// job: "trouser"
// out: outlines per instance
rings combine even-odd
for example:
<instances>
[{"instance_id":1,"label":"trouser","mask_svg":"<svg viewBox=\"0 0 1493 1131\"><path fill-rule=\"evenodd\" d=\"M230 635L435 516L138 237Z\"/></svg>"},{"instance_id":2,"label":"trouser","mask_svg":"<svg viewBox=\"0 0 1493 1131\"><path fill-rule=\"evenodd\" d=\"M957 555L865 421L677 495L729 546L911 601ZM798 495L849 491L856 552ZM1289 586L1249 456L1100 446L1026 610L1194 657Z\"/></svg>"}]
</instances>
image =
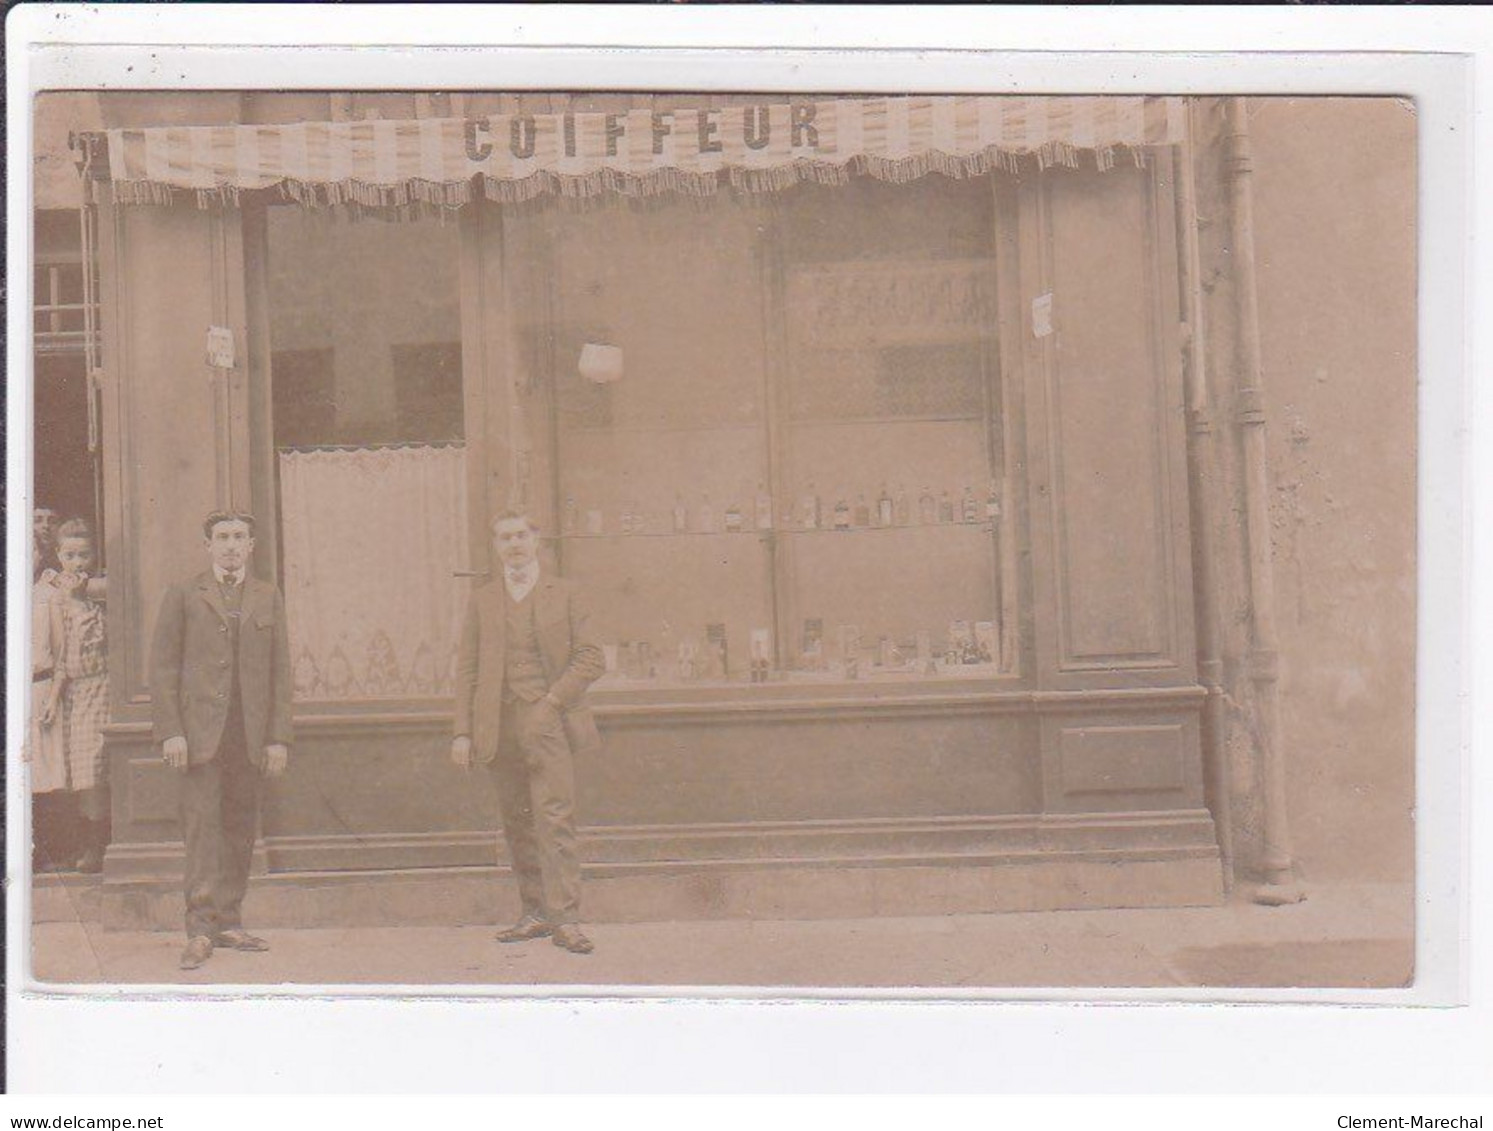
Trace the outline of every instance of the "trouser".
<instances>
[{"instance_id":1,"label":"trouser","mask_svg":"<svg viewBox=\"0 0 1493 1131\"><path fill-rule=\"evenodd\" d=\"M489 767L496 783L504 832L519 889L523 913L556 925L576 922L579 910L580 869L574 820L574 778L571 752L559 714L517 700L503 702L498 749ZM547 725L535 724L547 715L553 716Z\"/></svg>"},{"instance_id":2,"label":"trouser","mask_svg":"<svg viewBox=\"0 0 1493 1131\"><path fill-rule=\"evenodd\" d=\"M242 927L241 906L247 890L259 809L260 774L249 760L241 726L231 716L223 739L213 760L190 766L182 776L181 813L186 845L185 895L186 899L186 934L191 937Z\"/></svg>"}]
</instances>

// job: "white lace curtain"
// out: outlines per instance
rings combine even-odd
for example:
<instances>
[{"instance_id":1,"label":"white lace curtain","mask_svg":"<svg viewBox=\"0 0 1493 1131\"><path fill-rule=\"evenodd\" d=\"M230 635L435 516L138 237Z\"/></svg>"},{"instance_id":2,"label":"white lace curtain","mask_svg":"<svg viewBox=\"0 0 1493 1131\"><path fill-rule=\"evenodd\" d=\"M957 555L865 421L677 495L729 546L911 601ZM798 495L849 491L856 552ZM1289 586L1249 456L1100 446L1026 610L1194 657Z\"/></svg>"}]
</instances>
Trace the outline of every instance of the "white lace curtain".
<instances>
[{"instance_id":1,"label":"white lace curtain","mask_svg":"<svg viewBox=\"0 0 1493 1131\"><path fill-rule=\"evenodd\" d=\"M281 451L279 464L286 597L295 697L301 701L445 696L451 694L455 647L466 587L452 572L465 565L465 452L460 446Z\"/></svg>"}]
</instances>

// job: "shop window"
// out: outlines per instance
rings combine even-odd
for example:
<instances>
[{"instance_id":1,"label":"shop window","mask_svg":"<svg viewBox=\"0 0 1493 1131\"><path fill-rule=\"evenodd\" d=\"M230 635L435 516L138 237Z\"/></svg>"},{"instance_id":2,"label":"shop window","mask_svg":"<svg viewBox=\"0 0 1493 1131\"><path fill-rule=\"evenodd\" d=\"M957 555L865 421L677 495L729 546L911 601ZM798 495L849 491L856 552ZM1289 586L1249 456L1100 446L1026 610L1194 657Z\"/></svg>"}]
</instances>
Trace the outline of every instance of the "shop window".
<instances>
[{"instance_id":1,"label":"shop window","mask_svg":"<svg viewBox=\"0 0 1493 1131\"><path fill-rule=\"evenodd\" d=\"M463 424L461 349L459 341L393 345L391 351L400 439L409 441L452 442L462 440Z\"/></svg>"},{"instance_id":2,"label":"shop window","mask_svg":"<svg viewBox=\"0 0 1493 1131\"><path fill-rule=\"evenodd\" d=\"M310 446L331 441L336 437L335 370L332 349L275 350L272 355L274 426L277 445L284 447Z\"/></svg>"},{"instance_id":3,"label":"shop window","mask_svg":"<svg viewBox=\"0 0 1493 1131\"><path fill-rule=\"evenodd\" d=\"M848 190L807 187L772 201L733 198L699 209L604 209L555 224L554 503L562 568L591 592L595 633L607 645L611 684L997 674L1014 668L1015 611L998 569L1006 523L1001 400L995 360L994 206L989 183L928 180L907 187L855 181ZM621 349L621 376L595 383L580 372L579 357L589 341Z\"/></svg>"},{"instance_id":4,"label":"shop window","mask_svg":"<svg viewBox=\"0 0 1493 1131\"><path fill-rule=\"evenodd\" d=\"M455 646L465 587L455 574L466 562L466 473L455 227L428 220L351 222L339 210L271 209L269 229L271 380L278 472L281 563L290 629L295 696L300 701L419 699L451 695Z\"/></svg>"}]
</instances>

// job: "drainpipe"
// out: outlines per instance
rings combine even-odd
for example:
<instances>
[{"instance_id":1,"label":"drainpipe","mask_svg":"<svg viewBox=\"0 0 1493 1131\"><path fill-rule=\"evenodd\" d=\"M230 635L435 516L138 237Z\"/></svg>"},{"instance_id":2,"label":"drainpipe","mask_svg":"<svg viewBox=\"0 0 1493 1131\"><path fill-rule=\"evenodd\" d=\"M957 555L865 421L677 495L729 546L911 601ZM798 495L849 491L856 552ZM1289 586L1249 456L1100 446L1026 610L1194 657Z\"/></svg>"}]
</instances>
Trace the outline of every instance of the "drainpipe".
<instances>
[{"instance_id":1,"label":"drainpipe","mask_svg":"<svg viewBox=\"0 0 1493 1131\"><path fill-rule=\"evenodd\" d=\"M1189 467L1195 613L1200 679L1207 693L1202 719L1205 800L1215 819L1225 888L1232 888L1234 852L1221 639L1221 614L1215 561L1218 548L1214 532L1215 498L1220 486L1216 476L1215 434L1206 373L1206 341L1199 245L1199 223L1195 177L1194 102L1187 99L1185 138L1174 154L1184 327L1185 398L1189 425L1187 450Z\"/></svg>"},{"instance_id":2,"label":"drainpipe","mask_svg":"<svg viewBox=\"0 0 1493 1131\"><path fill-rule=\"evenodd\" d=\"M1284 763L1279 724L1279 663L1272 567L1266 424L1263 391L1252 191L1252 155L1245 98L1234 97L1228 103L1228 145L1232 222L1232 248L1238 299L1238 385L1236 419L1243 445L1252 643L1248 661L1250 679L1254 685L1258 736L1262 762L1264 822L1263 883L1254 895L1255 901L1269 906L1297 903L1306 897L1296 877L1289 830Z\"/></svg>"}]
</instances>

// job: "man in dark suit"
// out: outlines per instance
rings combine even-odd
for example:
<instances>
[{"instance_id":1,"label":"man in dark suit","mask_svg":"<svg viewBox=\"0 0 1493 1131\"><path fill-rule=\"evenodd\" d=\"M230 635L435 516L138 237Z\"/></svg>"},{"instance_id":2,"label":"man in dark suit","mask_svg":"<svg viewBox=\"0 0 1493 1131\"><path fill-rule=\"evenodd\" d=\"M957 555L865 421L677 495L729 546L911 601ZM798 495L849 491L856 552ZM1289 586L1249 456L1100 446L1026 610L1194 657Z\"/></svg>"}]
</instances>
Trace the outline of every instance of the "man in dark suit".
<instances>
[{"instance_id":1,"label":"man in dark suit","mask_svg":"<svg viewBox=\"0 0 1493 1131\"><path fill-rule=\"evenodd\" d=\"M600 746L595 723L583 699L586 689L605 669L601 650L588 639L584 606L573 585L559 577L540 576L537 529L525 514L506 510L492 522L493 548L502 574L477 589L469 602L459 651L452 758L458 766L486 765L492 773L498 790L503 826L523 908L519 921L496 936L503 942L518 942L550 936L554 944L574 953L590 953L594 946L578 927L580 872L574 816L573 755Z\"/></svg>"},{"instance_id":2,"label":"man in dark suit","mask_svg":"<svg viewBox=\"0 0 1493 1131\"><path fill-rule=\"evenodd\" d=\"M181 811L186 849L185 891L187 944L179 963L184 970L202 966L218 946L249 952L269 949L265 941L244 931L240 917L256 834L261 779L285 772L291 738L291 676L283 599L276 587L247 574L254 543L254 518L243 513L213 512L202 524L211 568L168 590L158 618L151 663L154 737L161 744L164 760L181 774Z\"/></svg>"}]
</instances>

